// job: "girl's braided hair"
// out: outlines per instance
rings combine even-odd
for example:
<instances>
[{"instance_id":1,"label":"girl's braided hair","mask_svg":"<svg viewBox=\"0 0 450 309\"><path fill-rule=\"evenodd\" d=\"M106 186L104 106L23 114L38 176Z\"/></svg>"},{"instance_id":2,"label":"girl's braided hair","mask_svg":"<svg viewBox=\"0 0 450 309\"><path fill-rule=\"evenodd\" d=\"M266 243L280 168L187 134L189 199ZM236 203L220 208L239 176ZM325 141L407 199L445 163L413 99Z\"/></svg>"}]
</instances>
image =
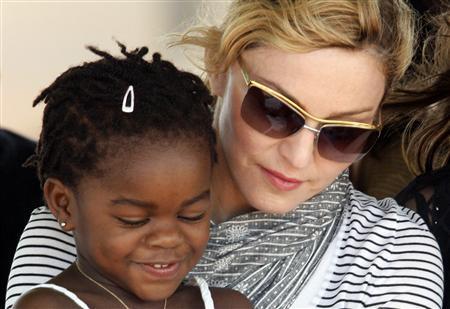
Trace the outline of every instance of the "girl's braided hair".
<instances>
[{"instance_id":1,"label":"girl's braided hair","mask_svg":"<svg viewBox=\"0 0 450 309\"><path fill-rule=\"evenodd\" d=\"M71 68L62 74L34 100L33 107L43 101L46 105L44 110L43 125L38 144L34 155L28 159L25 165L36 165L42 187L47 177L55 177L67 185L75 188L82 175L101 174L105 159L112 155L129 151L144 144L158 144L170 145L171 141L184 139L195 144L209 145L212 157L215 158L214 145L215 141L214 132L211 126L212 118L210 106L212 102L212 97L200 78L193 74L178 70L172 63L162 60L159 53L153 54L153 61L149 62L143 58L148 52L148 48L144 47L128 52L125 46L118 42L124 58L118 58L91 46L86 47L92 52L102 57L102 59ZM133 113L123 113L122 108L122 101L130 84L134 87L135 101Z\"/></svg>"}]
</instances>

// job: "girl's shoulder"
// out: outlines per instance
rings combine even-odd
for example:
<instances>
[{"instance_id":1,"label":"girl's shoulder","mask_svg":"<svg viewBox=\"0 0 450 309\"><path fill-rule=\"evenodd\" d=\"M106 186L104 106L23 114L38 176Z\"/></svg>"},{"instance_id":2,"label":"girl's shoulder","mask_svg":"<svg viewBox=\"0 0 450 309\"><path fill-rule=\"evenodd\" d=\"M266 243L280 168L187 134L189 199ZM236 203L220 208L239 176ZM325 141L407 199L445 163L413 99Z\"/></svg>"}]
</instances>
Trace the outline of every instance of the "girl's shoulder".
<instances>
[{"instance_id":1,"label":"girl's shoulder","mask_svg":"<svg viewBox=\"0 0 450 309\"><path fill-rule=\"evenodd\" d=\"M71 309L88 308L88 306L83 302L73 293L61 286L53 284L41 284L31 289L21 296L14 305L14 308L20 309L49 308L64 308Z\"/></svg>"},{"instance_id":2,"label":"girl's shoulder","mask_svg":"<svg viewBox=\"0 0 450 309\"><path fill-rule=\"evenodd\" d=\"M249 300L244 295L237 291L227 288L203 287L191 285L186 285L179 288L175 294L168 299L167 307L186 308L195 308L216 309L235 308L244 309L253 307Z\"/></svg>"},{"instance_id":3,"label":"girl's shoulder","mask_svg":"<svg viewBox=\"0 0 450 309\"><path fill-rule=\"evenodd\" d=\"M244 309L249 308L253 308L253 306L249 300L245 296L239 292L232 289L226 288L210 288L212 297L214 301L214 309L236 308L240 308Z\"/></svg>"},{"instance_id":4,"label":"girl's shoulder","mask_svg":"<svg viewBox=\"0 0 450 309\"><path fill-rule=\"evenodd\" d=\"M195 284L198 286L206 309L210 309L231 308L229 307L238 308L254 308L250 302L244 295L239 292L229 288L209 288L208 284L204 278L198 277L194 277Z\"/></svg>"}]
</instances>

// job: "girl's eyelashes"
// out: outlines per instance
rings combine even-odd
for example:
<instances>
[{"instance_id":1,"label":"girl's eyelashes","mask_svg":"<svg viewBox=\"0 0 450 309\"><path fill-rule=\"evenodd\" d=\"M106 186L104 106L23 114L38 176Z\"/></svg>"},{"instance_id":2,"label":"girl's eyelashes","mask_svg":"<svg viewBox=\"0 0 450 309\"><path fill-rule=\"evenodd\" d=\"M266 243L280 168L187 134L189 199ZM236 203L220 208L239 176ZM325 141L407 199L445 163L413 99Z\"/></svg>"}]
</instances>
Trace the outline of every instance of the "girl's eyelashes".
<instances>
[{"instance_id":1,"label":"girl's eyelashes","mask_svg":"<svg viewBox=\"0 0 450 309\"><path fill-rule=\"evenodd\" d=\"M123 225L129 227L140 227L146 224L150 221L150 218L131 220L132 219L127 219L120 217L114 217ZM205 216L207 212L205 212L198 215L193 216L183 215L178 215L177 218L184 221L190 222L194 222L202 220Z\"/></svg>"},{"instance_id":2,"label":"girl's eyelashes","mask_svg":"<svg viewBox=\"0 0 450 309\"><path fill-rule=\"evenodd\" d=\"M118 217L116 217L117 220L124 225L131 227L139 227L145 225L150 219L148 218L136 220L131 220Z\"/></svg>"},{"instance_id":3,"label":"girl's eyelashes","mask_svg":"<svg viewBox=\"0 0 450 309\"><path fill-rule=\"evenodd\" d=\"M180 216L179 214L178 218L185 221L192 222L199 221L204 218L204 217L206 213L205 211L204 213L202 213L196 216Z\"/></svg>"}]
</instances>

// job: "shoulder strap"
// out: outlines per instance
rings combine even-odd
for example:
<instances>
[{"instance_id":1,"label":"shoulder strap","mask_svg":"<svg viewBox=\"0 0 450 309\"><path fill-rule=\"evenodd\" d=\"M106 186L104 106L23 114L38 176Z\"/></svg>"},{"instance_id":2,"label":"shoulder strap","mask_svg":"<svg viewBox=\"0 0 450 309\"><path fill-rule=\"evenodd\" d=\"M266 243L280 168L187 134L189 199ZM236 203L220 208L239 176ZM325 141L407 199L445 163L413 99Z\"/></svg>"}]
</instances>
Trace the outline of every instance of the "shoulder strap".
<instances>
[{"instance_id":1,"label":"shoulder strap","mask_svg":"<svg viewBox=\"0 0 450 309\"><path fill-rule=\"evenodd\" d=\"M195 276L195 280L200 289L202 297L205 307L205 309L214 309L214 304L207 282L202 278Z\"/></svg>"},{"instance_id":2,"label":"shoulder strap","mask_svg":"<svg viewBox=\"0 0 450 309\"><path fill-rule=\"evenodd\" d=\"M65 288L64 287L53 284L41 284L36 286L32 289L37 288L47 288L55 290L63 294L69 298L79 306L80 308L85 309L89 309L89 308L86 303L83 302L77 295Z\"/></svg>"}]
</instances>

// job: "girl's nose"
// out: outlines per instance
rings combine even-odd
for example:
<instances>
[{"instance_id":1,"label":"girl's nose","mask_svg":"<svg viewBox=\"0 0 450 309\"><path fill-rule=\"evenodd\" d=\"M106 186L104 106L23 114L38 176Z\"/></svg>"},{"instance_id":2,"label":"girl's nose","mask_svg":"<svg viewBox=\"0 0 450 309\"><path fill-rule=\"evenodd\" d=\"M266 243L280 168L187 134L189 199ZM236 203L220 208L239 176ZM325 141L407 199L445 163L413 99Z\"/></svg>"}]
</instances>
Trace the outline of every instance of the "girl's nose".
<instances>
[{"instance_id":1,"label":"girl's nose","mask_svg":"<svg viewBox=\"0 0 450 309\"><path fill-rule=\"evenodd\" d=\"M151 230L144 236L143 241L147 246L152 247L158 247L168 249L174 248L184 243L184 237L182 232L175 222L162 221L164 222L155 223Z\"/></svg>"},{"instance_id":2,"label":"girl's nose","mask_svg":"<svg viewBox=\"0 0 450 309\"><path fill-rule=\"evenodd\" d=\"M288 164L294 168L303 168L307 166L313 162L314 156L315 139L317 134L317 130L309 127L308 128L302 127L300 131L293 135L283 139L280 141L279 150L281 155L288 163Z\"/></svg>"}]
</instances>

